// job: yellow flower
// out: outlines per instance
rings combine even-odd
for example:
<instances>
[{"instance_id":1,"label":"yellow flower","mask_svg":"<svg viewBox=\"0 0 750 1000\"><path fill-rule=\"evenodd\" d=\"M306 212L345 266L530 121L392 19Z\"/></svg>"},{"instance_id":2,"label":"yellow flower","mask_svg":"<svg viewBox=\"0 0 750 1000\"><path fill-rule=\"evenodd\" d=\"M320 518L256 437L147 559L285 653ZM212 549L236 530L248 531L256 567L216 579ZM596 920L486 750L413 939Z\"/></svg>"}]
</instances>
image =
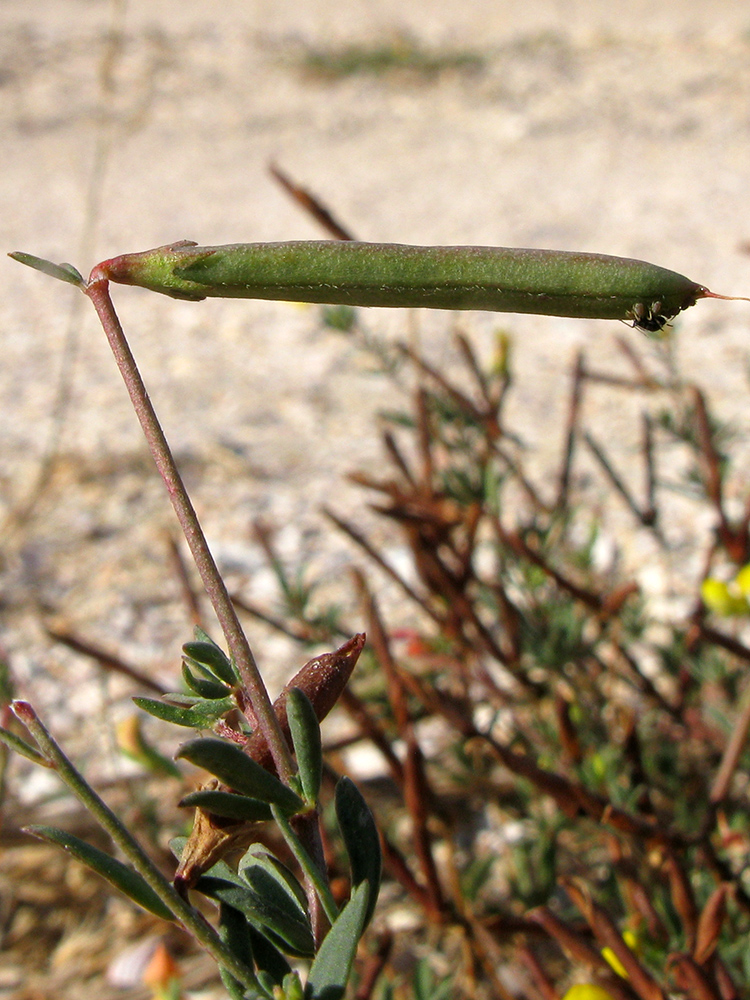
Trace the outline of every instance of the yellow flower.
<instances>
[{"instance_id":1,"label":"yellow flower","mask_svg":"<svg viewBox=\"0 0 750 1000\"><path fill-rule=\"evenodd\" d=\"M750 612L750 608L746 594L750 592L750 567L746 567L739 573L737 578L728 584L714 578L706 578L701 585L701 597L709 610L721 616L736 616L745 615Z\"/></svg>"},{"instance_id":2,"label":"yellow flower","mask_svg":"<svg viewBox=\"0 0 750 1000\"><path fill-rule=\"evenodd\" d=\"M566 993L563 1000L612 1000L611 995L603 988L597 985L588 983L586 984L578 984L570 988Z\"/></svg>"},{"instance_id":3,"label":"yellow flower","mask_svg":"<svg viewBox=\"0 0 750 1000\"><path fill-rule=\"evenodd\" d=\"M746 565L740 570L735 578L735 583L744 597L750 596L750 564Z\"/></svg>"},{"instance_id":4,"label":"yellow flower","mask_svg":"<svg viewBox=\"0 0 750 1000\"><path fill-rule=\"evenodd\" d=\"M602 956L608 963L613 970L621 977L627 979L628 976L623 964L611 948L606 947L601 950ZM636 952L638 943L635 933L631 930L625 930L622 934L623 940L630 950Z\"/></svg>"},{"instance_id":5,"label":"yellow flower","mask_svg":"<svg viewBox=\"0 0 750 1000\"><path fill-rule=\"evenodd\" d=\"M622 963L615 953L608 947L604 947L601 952L602 956L616 973L623 978L628 978L626 971Z\"/></svg>"}]
</instances>

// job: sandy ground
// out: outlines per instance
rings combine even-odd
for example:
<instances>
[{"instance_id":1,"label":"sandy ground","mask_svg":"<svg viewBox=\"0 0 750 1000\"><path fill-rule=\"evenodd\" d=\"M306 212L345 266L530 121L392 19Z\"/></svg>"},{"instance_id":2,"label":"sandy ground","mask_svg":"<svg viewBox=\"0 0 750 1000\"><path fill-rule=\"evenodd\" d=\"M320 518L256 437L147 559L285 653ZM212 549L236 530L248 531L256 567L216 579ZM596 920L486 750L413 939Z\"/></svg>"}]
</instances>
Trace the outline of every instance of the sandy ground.
<instances>
[{"instance_id":1,"label":"sandy ground","mask_svg":"<svg viewBox=\"0 0 750 1000\"><path fill-rule=\"evenodd\" d=\"M211 5L190 0L3 0L0 4L0 247L73 262L85 273L99 259L184 238L204 243L317 238L322 235L268 176L271 159L320 196L361 239L417 243L475 243L583 249L650 259L727 294L750 293L749 222L743 209L750 172L750 13L738 2L438 2L227 0ZM33 698L61 724L92 716L126 689L45 640L40 621L50 615L162 675L174 677L175 653L189 626L165 557L164 532L172 523L96 320L82 296L0 256L0 510L6 525L2 559L0 636L21 693ZM181 303L133 289L116 289L115 301L216 548L235 578L263 596L265 583L248 525L258 513L281 525L285 552L301 551L335 577L347 546L322 539L317 509L324 499L353 512L361 500L339 484L342 471L373 462L379 453L371 416L391 395L339 335L321 330L316 310L272 303L228 302ZM513 405L541 469L558 447L571 357L583 345L593 364L623 366L612 339L622 333L640 345L639 335L602 322L474 314L460 320L485 353L499 324L514 332L517 381ZM702 303L680 321L679 355L684 375L702 382L722 415L746 426L748 305L742 303ZM408 71L316 77L303 67L308 55L350 46L408 45L444 59L467 53L482 65L430 74ZM434 356L447 359L451 314L410 316L379 310L366 317L371 328L392 337L415 325ZM635 412L616 399L591 416L627 461ZM75 694L62 700L51 676ZM276 647L262 634L258 640L271 658Z\"/></svg>"}]
</instances>

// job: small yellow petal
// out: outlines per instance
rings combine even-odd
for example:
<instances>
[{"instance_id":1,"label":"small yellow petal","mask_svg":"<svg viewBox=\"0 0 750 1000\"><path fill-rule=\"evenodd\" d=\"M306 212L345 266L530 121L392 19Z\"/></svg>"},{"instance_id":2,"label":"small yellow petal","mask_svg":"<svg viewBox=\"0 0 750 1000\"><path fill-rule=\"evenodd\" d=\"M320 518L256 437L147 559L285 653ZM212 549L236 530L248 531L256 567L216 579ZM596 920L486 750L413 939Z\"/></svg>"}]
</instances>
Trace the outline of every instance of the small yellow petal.
<instances>
[{"instance_id":1,"label":"small yellow petal","mask_svg":"<svg viewBox=\"0 0 750 1000\"><path fill-rule=\"evenodd\" d=\"M748 613L748 601L739 594L733 594L727 584L714 578L706 578L701 585L701 596L708 609L721 616L736 616Z\"/></svg>"},{"instance_id":2,"label":"small yellow petal","mask_svg":"<svg viewBox=\"0 0 750 1000\"><path fill-rule=\"evenodd\" d=\"M602 956L616 973L623 978L628 978L627 973L622 963L615 953L609 947L605 947L601 951Z\"/></svg>"},{"instance_id":3,"label":"small yellow petal","mask_svg":"<svg viewBox=\"0 0 750 1000\"><path fill-rule=\"evenodd\" d=\"M562 1000L612 1000L611 996L606 990L599 986L594 984L577 984L569 989Z\"/></svg>"},{"instance_id":4,"label":"small yellow petal","mask_svg":"<svg viewBox=\"0 0 750 1000\"><path fill-rule=\"evenodd\" d=\"M748 564L739 571L735 579L735 582L743 596L746 597L750 596L750 564Z\"/></svg>"}]
</instances>

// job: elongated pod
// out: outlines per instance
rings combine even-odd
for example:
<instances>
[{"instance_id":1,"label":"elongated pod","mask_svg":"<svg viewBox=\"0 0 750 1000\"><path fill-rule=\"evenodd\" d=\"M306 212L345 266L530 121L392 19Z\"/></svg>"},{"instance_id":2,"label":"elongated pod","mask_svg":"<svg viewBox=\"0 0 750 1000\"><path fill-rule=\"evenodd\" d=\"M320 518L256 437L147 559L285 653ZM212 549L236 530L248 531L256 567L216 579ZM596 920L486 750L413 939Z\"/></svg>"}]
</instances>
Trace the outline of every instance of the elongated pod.
<instances>
[{"instance_id":1,"label":"elongated pod","mask_svg":"<svg viewBox=\"0 0 750 1000\"><path fill-rule=\"evenodd\" d=\"M596 254L545 250L465 246L436 247L332 241L241 244L203 248L186 241L139 253L127 254L105 261L92 271L90 281L105 279L145 287L177 298L200 299L211 296L269 299L364 306L419 307L484 310L589 318L630 320L642 330L657 331L681 311L714 293L676 272L638 260Z\"/></svg>"}]
</instances>

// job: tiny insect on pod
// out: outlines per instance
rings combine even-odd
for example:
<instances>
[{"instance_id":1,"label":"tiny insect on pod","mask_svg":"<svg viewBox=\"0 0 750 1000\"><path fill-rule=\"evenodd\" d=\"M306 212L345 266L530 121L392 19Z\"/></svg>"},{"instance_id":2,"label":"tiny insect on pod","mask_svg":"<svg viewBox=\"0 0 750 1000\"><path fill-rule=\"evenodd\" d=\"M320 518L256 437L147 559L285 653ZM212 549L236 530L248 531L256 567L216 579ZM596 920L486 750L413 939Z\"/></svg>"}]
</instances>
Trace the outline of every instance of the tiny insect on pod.
<instances>
[{"instance_id":1,"label":"tiny insect on pod","mask_svg":"<svg viewBox=\"0 0 750 1000\"><path fill-rule=\"evenodd\" d=\"M623 320L646 332L657 332L679 313L703 298L725 298L673 271L638 260L597 254L562 251L468 246L431 247L334 241L241 244L207 247L184 241L148 251L118 256L96 266L88 282L107 280L144 287L178 298L237 297L363 306L422 307L457 310L481 310Z\"/></svg>"}]
</instances>

